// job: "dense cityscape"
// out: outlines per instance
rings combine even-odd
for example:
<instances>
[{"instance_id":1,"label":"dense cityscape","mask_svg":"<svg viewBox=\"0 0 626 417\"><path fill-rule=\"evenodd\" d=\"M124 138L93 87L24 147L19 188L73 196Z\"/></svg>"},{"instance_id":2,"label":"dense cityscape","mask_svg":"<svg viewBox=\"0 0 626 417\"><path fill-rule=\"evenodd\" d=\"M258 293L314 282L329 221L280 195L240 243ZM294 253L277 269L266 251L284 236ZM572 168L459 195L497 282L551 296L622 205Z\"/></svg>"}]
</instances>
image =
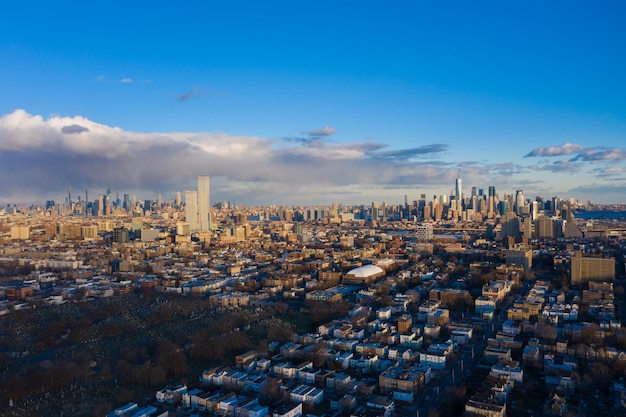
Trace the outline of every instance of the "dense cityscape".
<instances>
[{"instance_id":1,"label":"dense cityscape","mask_svg":"<svg viewBox=\"0 0 626 417\"><path fill-rule=\"evenodd\" d=\"M0 27L0 417L380 417L618 417L626 415L626 107L625 2L520 2L218 1L152 2L109 0L105 2L27 0L2 2Z\"/></svg>"},{"instance_id":2,"label":"dense cityscape","mask_svg":"<svg viewBox=\"0 0 626 417\"><path fill-rule=\"evenodd\" d=\"M198 176L196 190L145 200L107 190L91 200L88 191L38 205L5 204L0 210L0 413L4 415L195 416L495 416L626 416L626 341L624 300L626 235L626 205L597 205L560 197L526 197L521 189L509 194L473 186L467 194L459 177L448 195L405 197L403 202L356 205L246 207L225 202L211 204L209 176Z\"/></svg>"}]
</instances>

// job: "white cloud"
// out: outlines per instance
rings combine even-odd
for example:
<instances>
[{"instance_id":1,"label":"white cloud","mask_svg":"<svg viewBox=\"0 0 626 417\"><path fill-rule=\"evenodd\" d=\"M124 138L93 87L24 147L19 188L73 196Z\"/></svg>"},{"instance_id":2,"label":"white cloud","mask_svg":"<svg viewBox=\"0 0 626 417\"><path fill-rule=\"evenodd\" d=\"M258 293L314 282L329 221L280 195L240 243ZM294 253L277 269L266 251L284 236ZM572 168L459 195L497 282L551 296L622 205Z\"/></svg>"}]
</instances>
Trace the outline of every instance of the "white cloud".
<instances>
[{"instance_id":1,"label":"white cloud","mask_svg":"<svg viewBox=\"0 0 626 417\"><path fill-rule=\"evenodd\" d=\"M336 133L336 129L333 127L328 126L324 126L323 128L315 130L309 131L307 134L310 136L328 136L332 135Z\"/></svg>"},{"instance_id":2,"label":"white cloud","mask_svg":"<svg viewBox=\"0 0 626 417\"><path fill-rule=\"evenodd\" d=\"M120 80L120 83L126 84L128 83L132 83L133 81L133 79L131 78L124 78Z\"/></svg>"},{"instance_id":3,"label":"white cloud","mask_svg":"<svg viewBox=\"0 0 626 417\"><path fill-rule=\"evenodd\" d=\"M411 148L387 150L388 144L377 142L288 141L250 136L234 136L223 133L151 132L134 132L98 123L80 116L53 116L46 119L20 110L0 116L0 177L11 179L3 182L1 198L5 201L24 201L25 192L41 200L58 198L68 186L78 189L102 190L109 187L120 192L133 192L148 198L158 190L165 196L194 185L196 175L210 175L217 180L212 182L225 200L235 196L239 201L282 204L291 204L303 201L325 203L331 195L336 200L364 198L371 201L383 195L390 199L395 194L400 202L405 194L451 189L457 176L461 175L465 183L484 187L514 180L521 183L524 173L540 171L567 172L581 169L582 161L575 156L568 160L528 167L503 163L479 162L459 162L454 164L440 159L448 150L448 144L413 143ZM620 152L597 148L599 154L586 156L590 158L611 158ZM622 169L614 169L616 176Z\"/></svg>"},{"instance_id":4,"label":"white cloud","mask_svg":"<svg viewBox=\"0 0 626 417\"><path fill-rule=\"evenodd\" d=\"M585 148L581 145L569 143L564 144L559 146L553 146L542 148L535 148L524 157L535 157L542 156L547 157L568 155L582 151Z\"/></svg>"},{"instance_id":5,"label":"white cloud","mask_svg":"<svg viewBox=\"0 0 626 417\"><path fill-rule=\"evenodd\" d=\"M287 195L296 190L308 190L310 198L326 198L322 195L362 184L372 184L379 187L420 183L437 184L450 181L446 166L426 163L409 163L403 159L377 158L375 153L385 148L385 144L364 142L303 144L295 142L285 145L283 141L250 136L233 136L222 133L152 133L134 132L101 124L80 116L53 116L46 119L17 110L0 118L0 176L12 178L10 196L26 189L41 193L57 192L71 185L77 188L108 187L125 191L138 190L178 190L192 182L197 175L204 174L222 178L232 190L265 196L269 203L273 196Z\"/></svg>"}]
</instances>

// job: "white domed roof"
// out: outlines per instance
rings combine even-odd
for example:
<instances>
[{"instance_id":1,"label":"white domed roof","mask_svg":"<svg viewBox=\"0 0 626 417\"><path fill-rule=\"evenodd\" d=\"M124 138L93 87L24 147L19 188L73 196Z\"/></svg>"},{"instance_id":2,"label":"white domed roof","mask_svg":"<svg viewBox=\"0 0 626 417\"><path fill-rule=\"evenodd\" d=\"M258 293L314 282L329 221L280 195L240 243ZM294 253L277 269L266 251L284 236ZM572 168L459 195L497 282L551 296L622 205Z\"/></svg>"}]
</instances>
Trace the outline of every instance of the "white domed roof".
<instances>
[{"instance_id":1,"label":"white domed roof","mask_svg":"<svg viewBox=\"0 0 626 417\"><path fill-rule=\"evenodd\" d=\"M375 275L380 274L384 272L381 268L375 265L369 264L370 265L365 265L354 269L348 272L348 275L352 275L358 278L366 278Z\"/></svg>"}]
</instances>

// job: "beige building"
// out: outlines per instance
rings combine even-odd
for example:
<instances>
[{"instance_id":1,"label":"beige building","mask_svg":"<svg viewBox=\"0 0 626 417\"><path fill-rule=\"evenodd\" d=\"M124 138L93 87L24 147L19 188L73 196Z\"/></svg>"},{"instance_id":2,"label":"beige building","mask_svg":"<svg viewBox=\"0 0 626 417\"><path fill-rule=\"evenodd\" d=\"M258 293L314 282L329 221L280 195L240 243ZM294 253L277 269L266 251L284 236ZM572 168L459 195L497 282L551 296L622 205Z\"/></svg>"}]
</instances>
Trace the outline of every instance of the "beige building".
<instances>
[{"instance_id":1,"label":"beige building","mask_svg":"<svg viewBox=\"0 0 626 417\"><path fill-rule=\"evenodd\" d=\"M86 239L94 239L98 237L98 227L94 225L89 225L91 226L82 226L81 229L81 233L83 238Z\"/></svg>"},{"instance_id":2,"label":"beige building","mask_svg":"<svg viewBox=\"0 0 626 417\"><path fill-rule=\"evenodd\" d=\"M412 323L412 317L409 315L404 315L399 318L398 319L398 332L402 333L406 333L407 332L411 329Z\"/></svg>"},{"instance_id":3,"label":"beige building","mask_svg":"<svg viewBox=\"0 0 626 417\"><path fill-rule=\"evenodd\" d=\"M393 367L388 369L379 376L379 386L381 391L394 391L396 390L404 392L418 392L424 385L424 374L421 372L412 372L403 368Z\"/></svg>"},{"instance_id":4,"label":"beige building","mask_svg":"<svg viewBox=\"0 0 626 417\"><path fill-rule=\"evenodd\" d=\"M30 227L28 226L12 226L11 229L11 239L14 240L26 240L30 239Z\"/></svg>"},{"instance_id":5,"label":"beige building","mask_svg":"<svg viewBox=\"0 0 626 417\"><path fill-rule=\"evenodd\" d=\"M511 283L507 281L501 280L497 280L492 282L487 285L483 286L482 291L482 295L497 300L497 304L501 303L509 292L511 288Z\"/></svg>"},{"instance_id":6,"label":"beige building","mask_svg":"<svg viewBox=\"0 0 626 417\"><path fill-rule=\"evenodd\" d=\"M209 300L211 304L225 307L232 306L245 306L249 304L249 295L245 293L234 292L229 294L217 294L210 297Z\"/></svg>"},{"instance_id":7,"label":"beige building","mask_svg":"<svg viewBox=\"0 0 626 417\"><path fill-rule=\"evenodd\" d=\"M611 281L615 279L615 258L600 258L582 257L580 251L577 251L575 256L570 260L570 281L572 285L579 285L593 281Z\"/></svg>"}]
</instances>

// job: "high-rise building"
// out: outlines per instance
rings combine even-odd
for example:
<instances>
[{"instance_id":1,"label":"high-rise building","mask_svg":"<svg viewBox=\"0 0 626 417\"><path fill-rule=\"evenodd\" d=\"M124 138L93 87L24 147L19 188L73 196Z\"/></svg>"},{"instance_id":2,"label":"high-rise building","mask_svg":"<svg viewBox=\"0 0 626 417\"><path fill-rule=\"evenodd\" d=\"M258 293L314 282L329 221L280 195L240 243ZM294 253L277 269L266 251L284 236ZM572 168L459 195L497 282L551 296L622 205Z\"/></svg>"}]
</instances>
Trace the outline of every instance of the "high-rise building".
<instances>
[{"instance_id":1,"label":"high-rise building","mask_svg":"<svg viewBox=\"0 0 626 417\"><path fill-rule=\"evenodd\" d=\"M431 220L432 218L431 210L431 206L429 205L425 205L423 211L423 217L425 221Z\"/></svg>"},{"instance_id":2,"label":"high-rise building","mask_svg":"<svg viewBox=\"0 0 626 417\"><path fill-rule=\"evenodd\" d=\"M433 227L431 223L425 223L417 226L415 231L415 235L418 241L428 241L433 239Z\"/></svg>"},{"instance_id":3,"label":"high-rise building","mask_svg":"<svg viewBox=\"0 0 626 417\"><path fill-rule=\"evenodd\" d=\"M498 202L498 210L501 216L503 217L507 215L509 207L509 205L508 201L504 200Z\"/></svg>"},{"instance_id":4,"label":"high-rise building","mask_svg":"<svg viewBox=\"0 0 626 417\"><path fill-rule=\"evenodd\" d=\"M517 246L506 252L506 262L508 265L512 264L521 265L524 269L524 271L529 271L532 266L532 249L528 247L524 246Z\"/></svg>"},{"instance_id":5,"label":"high-rise building","mask_svg":"<svg viewBox=\"0 0 626 417\"><path fill-rule=\"evenodd\" d=\"M206 231L210 229L209 206L210 208L209 176L198 176L198 190L197 194L198 202L197 200L198 218L198 227L200 231Z\"/></svg>"},{"instance_id":6,"label":"high-rise building","mask_svg":"<svg viewBox=\"0 0 626 417\"><path fill-rule=\"evenodd\" d=\"M437 221L441 221L443 213L443 208L440 204L436 204L434 208L434 212L435 220Z\"/></svg>"},{"instance_id":7,"label":"high-rise building","mask_svg":"<svg viewBox=\"0 0 626 417\"><path fill-rule=\"evenodd\" d=\"M374 221L378 220L379 216L379 203L377 202L372 202L371 209L371 217L372 221Z\"/></svg>"},{"instance_id":8,"label":"high-rise building","mask_svg":"<svg viewBox=\"0 0 626 417\"><path fill-rule=\"evenodd\" d=\"M501 237L505 238L510 236L514 238L519 238L521 235L519 218L515 213L509 212L502 218L501 231Z\"/></svg>"},{"instance_id":9,"label":"high-rise building","mask_svg":"<svg viewBox=\"0 0 626 417\"><path fill-rule=\"evenodd\" d=\"M128 242L129 238L129 230L123 227L118 227L113 230L113 242L118 243L124 243Z\"/></svg>"},{"instance_id":10,"label":"high-rise building","mask_svg":"<svg viewBox=\"0 0 626 417\"><path fill-rule=\"evenodd\" d=\"M185 192L185 210L186 222L189 223L189 227L191 231L197 231L199 226L198 217L198 202L197 191L189 190Z\"/></svg>"},{"instance_id":11,"label":"high-rise building","mask_svg":"<svg viewBox=\"0 0 626 417\"><path fill-rule=\"evenodd\" d=\"M523 192L522 190L516 190L515 203L515 210L516 214L520 215L522 212L522 207L524 207L525 203Z\"/></svg>"},{"instance_id":12,"label":"high-rise building","mask_svg":"<svg viewBox=\"0 0 626 417\"><path fill-rule=\"evenodd\" d=\"M530 210L530 214L532 219L534 220L538 218L540 209L539 206L540 205L538 201L534 201L531 203Z\"/></svg>"},{"instance_id":13,"label":"high-rise building","mask_svg":"<svg viewBox=\"0 0 626 417\"><path fill-rule=\"evenodd\" d=\"M455 184L455 194L456 200L461 200L462 196L462 180L461 178L457 178Z\"/></svg>"},{"instance_id":14,"label":"high-rise building","mask_svg":"<svg viewBox=\"0 0 626 417\"><path fill-rule=\"evenodd\" d=\"M579 285L593 281L613 281L615 278L615 258L600 258L582 257L580 251L576 251L575 256L570 259L570 283L573 285Z\"/></svg>"},{"instance_id":15,"label":"high-rise building","mask_svg":"<svg viewBox=\"0 0 626 417\"><path fill-rule=\"evenodd\" d=\"M382 218L383 221L386 221L388 218L390 214L390 209L386 201L383 201L380 214Z\"/></svg>"},{"instance_id":16,"label":"high-rise building","mask_svg":"<svg viewBox=\"0 0 626 417\"><path fill-rule=\"evenodd\" d=\"M100 194L99 197L98 201L97 214L99 216L103 216L105 212L104 209L105 196L102 194Z\"/></svg>"},{"instance_id":17,"label":"high-rise building","mask_svg":"<svg viewBox=\"0 0 626 417\"><path fill-rule=\"evenodd\" d=\"M496 198L495 199L496 195L495 187L493 186L489 186L488 189L488 211L489 213L493 213L495 212Z\"/></svg>"},{"instance_id":18,"label":"high-rise building","mask_svg":"<svg viewBox=\"0 0 626 417\"><path fill-rule=\"evenodd\" d=\"M539 216L535 221L535 236L540 239L552 239L554 236L554 227L552 219L544 216Z\"/></svg>"}]
</instances>

